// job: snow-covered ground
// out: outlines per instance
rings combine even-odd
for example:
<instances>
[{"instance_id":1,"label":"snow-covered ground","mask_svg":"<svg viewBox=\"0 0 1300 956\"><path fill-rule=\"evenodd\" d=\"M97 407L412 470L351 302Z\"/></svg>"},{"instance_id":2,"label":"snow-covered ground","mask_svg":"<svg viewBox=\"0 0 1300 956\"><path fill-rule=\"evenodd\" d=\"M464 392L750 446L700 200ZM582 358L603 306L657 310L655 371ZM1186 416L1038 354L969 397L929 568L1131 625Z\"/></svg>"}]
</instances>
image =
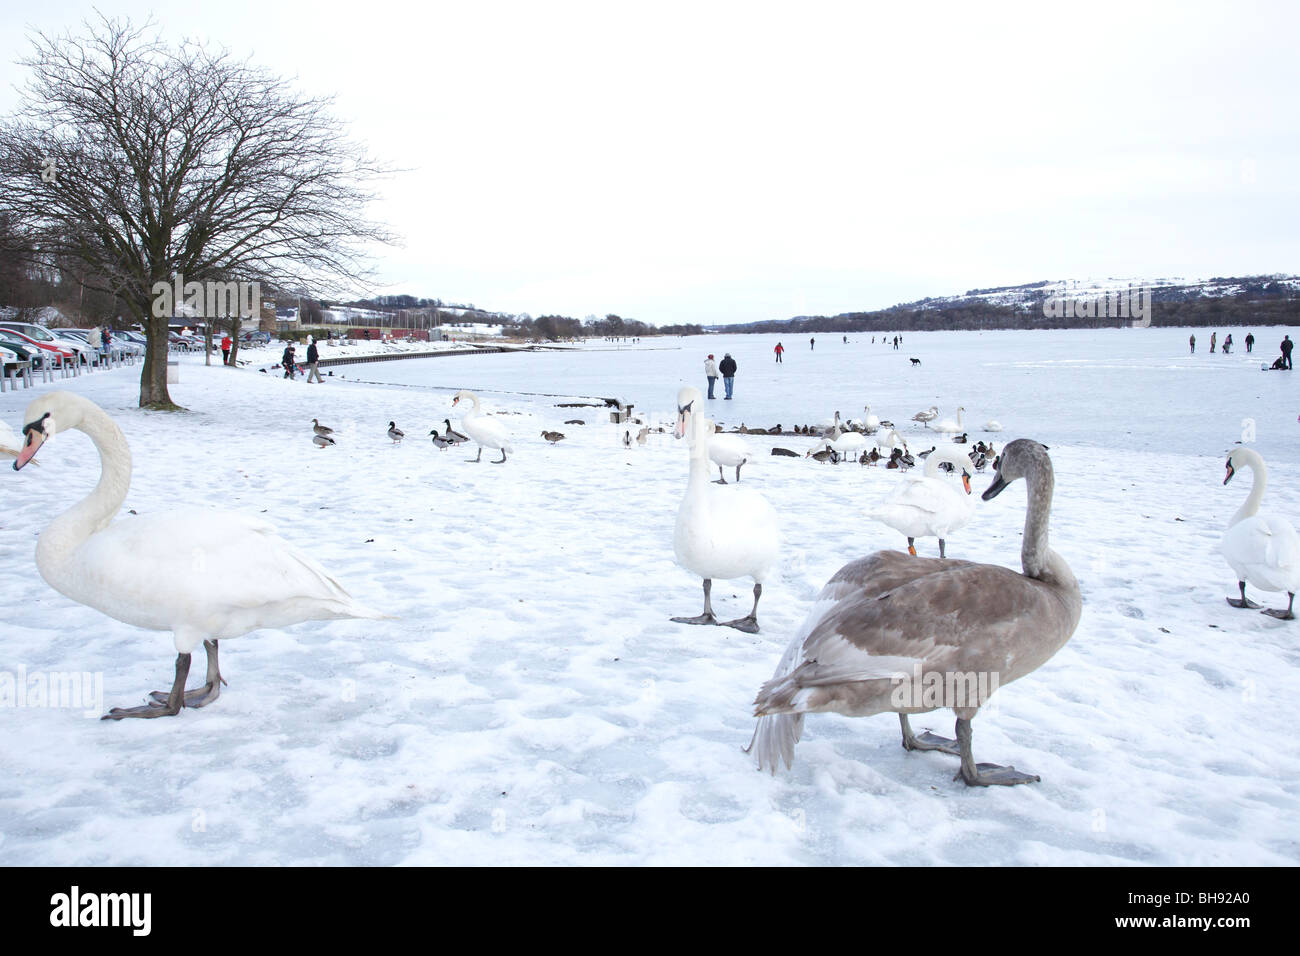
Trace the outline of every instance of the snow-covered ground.
<instances>
[{"instance_id":1,"label":"snow-covered ground","mask_svg":"<svg viewBox=\"0 0 1300 956\"><path fill-rule=\"evenodd\" d=\"M336 367L324 386L184 359L172 396L191 412L168 415L137 410L138 367L0 394L0 417L17 431L27 401L56 386L85 393L115 416L131 445L136 472L121 517L179 506L213 506L268 516L286 538L310 549L354 594L397 620L323 622L252 634L221 646L226 688L214 706L155 721L102 722L88 717L170 685L174 649L169 635L138 630L68 601L43 583L32 560L36 534L98 480L97 453L82 434L63 434L20 474L4 468L0 539L0 675L101 674L103 699L70 707L0 706L0 864L707 864L1294 864L1300 855L1300 751L1291 738L1300 716L1300 626L1226 606L1234 577L1215 549L1226 522L1250 490L1248 473L1223 486L1225 452L1246 434L1272 468L1263 509L1300 520L1300 408L1293 373L1263 372L1285 330L1257 329L1257 354L1245 356L1242 329L1233 356L1187 352L1187 329L907 334L899 352L859 335L785 338L785 363L772 363L773 336L712 336L529 354L496 354ZM826 579L847 560L903 541L862 514L900 481L897 472L767 456L772 444L804 452L812 439L748 437L759 454L742 475L783 517L784 553L760 605L761 634L671 624L669 616L700 612L700 582L673 562L672 525L686 479L687 449L663 433L625 451L604 407L558 408L583 396L616 396L666 422L680 384L703 385L703 357L728 351L739 360L735 401L708 404L724 425L790 426L871 411L902 426L914 451L936 440L909 418L934 403L945 418L964 405L972 439L1031 437L1049 444L1057 475L1051 542L1080 577L1085 613L1073 640L1038 672L1003 688L975 722L975 755L1042 775L1039 785L971 790L953 779L955 757L902 750L895 717L810 716L793 771L760 774L741 750L751 735L750 704ZM439 452L426 440L459 388L473 388L516 436L507 464L466 464L464 448ZM1018 567L1025 494L1019 484L988 504L949 543L950 555ZM715 607L729 617L749 609L749 582L716 583ZM312 417L339 430L338 447L319 451L311 442ZM951 732L950 713L913 718L914 727ZM397 447L385 435L390 418L409 436ZM1007 429L989 437L979 430L992 417ZM569 436L550 446L543 428ZM1286 596L1252 593L1274 607Z\"/></svg>"}]
</instances>

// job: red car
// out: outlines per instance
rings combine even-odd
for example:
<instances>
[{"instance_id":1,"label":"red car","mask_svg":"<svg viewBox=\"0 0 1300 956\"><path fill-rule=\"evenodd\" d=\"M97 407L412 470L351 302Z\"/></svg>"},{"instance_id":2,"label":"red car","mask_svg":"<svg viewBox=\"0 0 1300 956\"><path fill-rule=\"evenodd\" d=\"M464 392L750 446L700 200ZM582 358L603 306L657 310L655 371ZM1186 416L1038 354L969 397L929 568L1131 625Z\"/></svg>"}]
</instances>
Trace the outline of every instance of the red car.
<instances>
[{"instance_id":1,"label":"red car","mask_svg":"<svg viewBox=\"0 0 1300 956\"><path fill-rule=\"evenodd\" d=\"M74 360L76 354L72 348L39 341L9 327L5 327L2 331L5 337L11 338L25 344L29 344L47 354L52 361L56 360L53 367L60 367L66 362Z\"/></svg>"}]
</instances>

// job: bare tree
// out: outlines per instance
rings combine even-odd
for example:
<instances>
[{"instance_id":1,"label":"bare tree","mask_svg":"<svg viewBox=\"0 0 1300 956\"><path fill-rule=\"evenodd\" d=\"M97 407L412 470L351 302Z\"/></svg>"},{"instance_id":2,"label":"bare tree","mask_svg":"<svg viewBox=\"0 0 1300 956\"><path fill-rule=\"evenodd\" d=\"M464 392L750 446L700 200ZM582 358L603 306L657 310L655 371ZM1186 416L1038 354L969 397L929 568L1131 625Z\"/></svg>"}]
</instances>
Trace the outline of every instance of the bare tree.
<instances>
[{"instance_id":1,"label":"bare tree","mask_svg":"<svg viewBox=\"0 0 1300 956\"><path fill-rule=\"evenodd\" d=\"M32 263L73 259L85 264L88 281L119 297L134 320L143 325L149 342L141 379L140 406L174 409L166 385L168 314L159 314L157 286L235 278L285 289L354 289L365 285L365 245L393 240L386 230L364 218L368 184L388 171L347 140L342 124L330 114L332 100L304 98L273 74L188 41L172 48L126 21L103 18L82 36L33 36L34 54L21 63L31 71L20 109L0 126L0 213L21 228L20 256Z\"/></svg>"}]
</instances>

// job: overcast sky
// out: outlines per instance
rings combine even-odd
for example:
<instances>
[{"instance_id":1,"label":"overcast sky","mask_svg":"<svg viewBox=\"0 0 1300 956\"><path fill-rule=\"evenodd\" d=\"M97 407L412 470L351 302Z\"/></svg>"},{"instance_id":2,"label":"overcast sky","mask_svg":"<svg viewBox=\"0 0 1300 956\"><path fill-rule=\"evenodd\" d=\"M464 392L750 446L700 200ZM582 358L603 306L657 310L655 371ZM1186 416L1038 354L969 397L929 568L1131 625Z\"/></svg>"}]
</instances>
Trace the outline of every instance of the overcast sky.
<instances>
[{"instance_id":1,"label":"overcast sky","mask_svg":"<svg viewBox=\"0 0 1300 956\"><path fill-rule=\"evenodd\" d=\"M30 30L63 33L100 11L142 22L152 13L165 38L198 37L293 79L304 94L337 96L336 111L373 155L410 170L383 183L375 214L405 240L378 260L385 289L511 312L620 315L655 323L721 323L862 310L979 287L1061 278L1206 276L1300 271L1300 106L1300 4L1088 3L677 3L299 2L234 0L198 5L43 0L0 9L0 115L16 107Z\"/></svg>"}]
</instances>

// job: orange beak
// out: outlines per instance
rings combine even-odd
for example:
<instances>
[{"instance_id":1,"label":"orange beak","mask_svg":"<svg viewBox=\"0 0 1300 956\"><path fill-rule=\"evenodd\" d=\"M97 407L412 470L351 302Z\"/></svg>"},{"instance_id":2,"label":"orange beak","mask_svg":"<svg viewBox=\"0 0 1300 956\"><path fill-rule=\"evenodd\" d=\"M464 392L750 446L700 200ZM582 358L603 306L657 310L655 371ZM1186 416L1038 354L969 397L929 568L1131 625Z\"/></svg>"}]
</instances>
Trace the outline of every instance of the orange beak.
<instances>
[{"instance_id":1,"label":"orange beak","mask_svg":"<svg viewBox=\"0 0 1300 956\"><path fill-rule=\"evenodd\" d=\"M28 430L26 440L13 465L15 471L21 470L34 456L45 440L45 433L34 428Z\"/></svg>"}]
</instances>

